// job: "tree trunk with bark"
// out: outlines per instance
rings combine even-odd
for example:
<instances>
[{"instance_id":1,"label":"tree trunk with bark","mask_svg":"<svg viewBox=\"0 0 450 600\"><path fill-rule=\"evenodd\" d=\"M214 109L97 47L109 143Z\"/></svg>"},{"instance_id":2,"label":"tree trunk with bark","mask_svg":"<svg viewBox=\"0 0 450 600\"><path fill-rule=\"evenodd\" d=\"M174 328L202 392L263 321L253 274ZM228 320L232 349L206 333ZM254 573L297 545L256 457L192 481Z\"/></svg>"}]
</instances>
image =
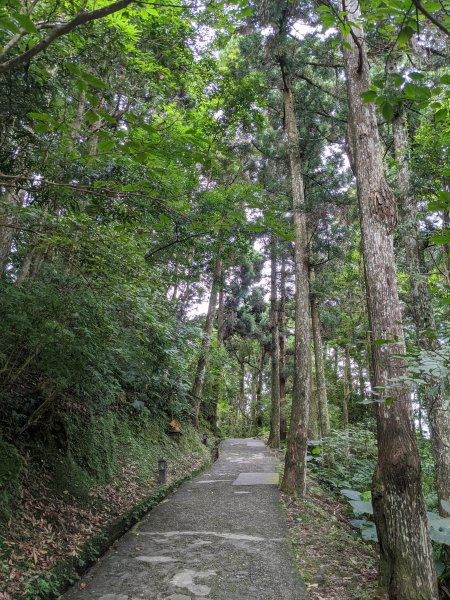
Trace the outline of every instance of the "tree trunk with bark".
<instances>
[{"instance_id":1,"label":"tree trunk with bark","mask_svg":"<svg viewBox=\"0 0 450 600\"><path fill-rule=\"evenodd\" d=\"M445 285L450 286L450 244L447 243L442 245L443 263L443 277ZM443 231L450 229L450 213L448 209L444 209L442 213ZM447 184L445 187L446 193L450 192L450 185Z\"/></svg>"},{"instance_id":2,"label":"tree trunk with bark","mask_svg":"<svg viewBox=\"0 0 450 600\"><path fill-rule=\"evenodd\" d=\"M279 362L280 378L280 440L285 442L287 433L286 424L286 337L286 258L283 252L281 259L280 286L279 315L279 346L280 358Z\"/></svg>"},{"instance_id":3,"label":"tree trunk with bark","mask_svg":"<svg viewBox=\"0 0 450 600\"><path fill-rule=\"evenodd\" d=\"M4 276L8 262L10 254L11 247L13 240L15 232L16 232L13 226L15 220L10 216L0 214L0 219L2 220L2 224L0 226L0 277Z\"/></svg>"},{"instance_id":4,"label":"tree trunk with bark","mask_svg":"<svg viewBox=\"0 0 450 600\"><path fill-rule=\"evenodd\" d=\"M286 67L285 58L282 54L279 58L283 81L283 88L285 126L292 184L294 237L295 299L295 331L294 378L292 400L292 408L282 488L286 493L302 497L305 492L307 464L308 423L311 387L311 347L309 295L309 263L307 249L307 230L302 164L299 147L299 135L296 119L295 102Z\"/></svg>"},{"instance_id":5,"label":"tree trunk with bark","mask_svg":"<svg viewBox=\"0 0 450 600\"><path fill-rule=\"evenodd\" d=\"M336 381L338 381L339 377L339 347L336 345L333 349L333 368Z\"/></svg>"},{"instance_id":6,"label":"tree trunk with bark","mask_svg":"<svg viewBox=\"0 0 450 600\"><path fill-rule=\"evenodd\" d=\"M21 194L25 193L20 191L13 192L8 189L0 195L2 195L0 206L0 278L4 276L8 262L14 237L19 232L16 226L17 222L16 210L21 206Z\"/></svg>"},{"instance_id":7,"label":"tree trunk with bark","mask_svg":"<svg viewBox=\"0 0 450 600\"><path fill-rule=\"evenodd\" d=\"M401 227L401 238L405 252L406 266L409 282L409 304L416 330L417 341L420 348L429 352L439 352L440 346L437 336L436 325L431 296L428 285L427 271L425 266L424 247L420 235L417 206L413 197L409 164L409 147L404 114L399 114L394 118L393 127L395 154L398 166L397 177L400 192L402 220ZM424 388L422 397L424 406L427 411L430 428L440 515L450 516L441 504L442 500L450 501L450 400L447 398L441 382L431 376L426 376L427 384Z\"/></svg>"},{"instance_id":8,"label":"tree trunk with bark","mask_svg":"<svg viewBox=\"0 0 450 600\"><path fill-rule=\"evenodd\" d=\"M438 598L437 584L422 487L420 463L414 426L409 390L400 384L394 387L390 383L392 379L407 375L405 361L397 357L405 352L401 310L396 279L393 243L393 231L396 221L396 210L394 197L385 180L374 104L364 104L360 94L367 91L370 83L369 66L364 45L364 31L354 23L361 17L358 0L351 0L341 6L351 17L351 33L344 38L343 52L348 94L350 135L358 195L364 259L368 313L371 332L374 382L379 390L375 407L377 422L378 458L372 488L374 515L380 546L380 581L387 589L391 600L429 600ZM391 343L372 343L387 338ZM382 400L387 397L392 398L388 403Z\"/></svg>"},{"instance_id":9,"label":"tree trunk with bark","mask_svg":"<svg viewBox=\"0 0 450 600\"><path fill-rule=\"evenodd\" d=\"M246 371L244 362L240 363L239 385L238 408L241 415L242 427L244 430L246 418L246 406L245 383L245 379Z\"/></svg>"},{"instance_id":10,"label":"tree trunk with bark","mask_svg":"<svg viewBox=\"0 0 450 600\"><path fill-rule=\"evenodd\" d=\"M224 318L225 298L224 285L223 281L224 273L221 273L221 277L222 281L220 287L218 295L217 325L217 337L218 345L221 346L223 342L225 333L224 326Z\"/></svg>"},{"instance_id":11,"label":"tree trunk with bark","mask_svg":"<svg viewBox=\"0 0 450 600\"><path fill-rule=\"evenodd\" d=\"M343 385L344 389L342 409L342 423L343 429L348 429L349 425L349 408L351 400L351 371L350 356L349 347L350 346L346 345L345 350L344 372Z\"/></svg>"},{"instance_id":12,"label":"tree trunk with bark","mask_svg":"<svg viewBox=\"0 0 450 600\"><path fill-rule=\"evenodd\" d=\"M311 376L310 406L308 422L308 440L317 440L320 435L320 427L318 407L318 401L316 392L314 384L314 380Z\"/></svg>"},{"instance_id":13,"label":"tree trunk with bark","mask_svg":"<svg viewBox=\"0 0 450 600\"><path fill-rule=\"evenodd\" d=\"M320 317L315 296L312 292L311 297L311 309L312 329L314 345L315 366L316 386L316 390L318 402L318 410L321 436L326 438L330 433L330 425L327 392L324 368L324 355L322 345L322 340L320 328Z\"/></svg>"},{"instance_id":14,"label":"tree trunk with bark","mask_svg":"<svg viewBox=\"0 0 450 600\"><path fill-rule=\"evenodd\" d=\"M363 366L363 357L360 353L357 364L358 366L358 376L359 392L361 399L364 399L366 393L365 380Z\"/></svg>"},{"instance_id":15,"label":"tree trunk with bark","mask_svg":"<svg viewBox=\"0 0 450 600\"><path fill-rule=\"evenodd\" d=\"M263 381L264 367L266 352L264 346L261 346L261 351L260 355L258 372L257 383L255 398L256 402L255 411L255 426L258 431L263 425L262 402Z\"/></svg>"},{"instance_id":16,"label":"tree trunk with bark","mask_svg":"<svg viewBox=\"0 0 450 600\"><path fill-rule=\"evenodd\" d=\"M270 244L271 266L271 295L270 299L271 315L271 407L270 430L268 441L268 445L273 448L279 448L280 442L280 364L278 316L277 279L277 250L275 237L273 235Z\"/></svg>"},{"instance_id":17,"label":"tree trunk with bark","mask_svg":"<svg viewBox=\"0 0 450 600\"><path fill-rule=\"evenodd\" d=\"M194 425L199 430L199 422L201 403L209 355L209 351L211 343L211 338L217 302L219 284L222 267L222 260L219 252L219 254L216 259L212 276L211 290L201 346L197 364L196 373L191 393L194 400Z\"/></svg>"}]
</instances>

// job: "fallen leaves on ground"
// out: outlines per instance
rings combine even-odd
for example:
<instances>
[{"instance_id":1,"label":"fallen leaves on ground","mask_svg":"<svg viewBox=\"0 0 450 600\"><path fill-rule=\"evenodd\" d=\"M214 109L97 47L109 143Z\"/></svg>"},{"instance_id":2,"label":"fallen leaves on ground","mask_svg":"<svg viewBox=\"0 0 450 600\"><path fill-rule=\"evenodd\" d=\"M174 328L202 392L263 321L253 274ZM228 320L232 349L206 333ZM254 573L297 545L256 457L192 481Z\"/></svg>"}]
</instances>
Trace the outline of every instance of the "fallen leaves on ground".
<instances>
[{"instance_id":1,"label":"fallen leaves on ground","mask_svg":"<svg viewBox=\"0 0 450 600\"><path fill-rule=\"evenodd\" d=\"M377 585L377 554L374 548L358 538L356 532L351 526L345 505L319 487L315 480L309 479L307 495L304 500L294 500L283 494L286 511L286 516L294 551L295 561L303 578L311 600L386 600Z\"/></svg>"},{"instance_id":2,"label":"fallen leaves on ground","mask_svg":"<svg viewBox=\"0 0 450 600\"><path fill-rule=\"evenodd\" d=\"M26 588L62 560L79 555L82 547L93 535L99 532L109 523L130 511L138 504L150 496L158 487L156 474L143 483L138 473L137 466L132 464L122 465L117 477L107 485L94 487L89 491L92 502L91 507L80 507L69 494L55 495L50 486L52 475L46 471L38 472L34 469L28 469L28 474L23 482L23 492L15 519L0 525L0 600L10 600L27 597ZM182 456L171 463L167 482L170 483L181 476L199 468L205 459L194 452Z\"/></svg>"}]
</instances>

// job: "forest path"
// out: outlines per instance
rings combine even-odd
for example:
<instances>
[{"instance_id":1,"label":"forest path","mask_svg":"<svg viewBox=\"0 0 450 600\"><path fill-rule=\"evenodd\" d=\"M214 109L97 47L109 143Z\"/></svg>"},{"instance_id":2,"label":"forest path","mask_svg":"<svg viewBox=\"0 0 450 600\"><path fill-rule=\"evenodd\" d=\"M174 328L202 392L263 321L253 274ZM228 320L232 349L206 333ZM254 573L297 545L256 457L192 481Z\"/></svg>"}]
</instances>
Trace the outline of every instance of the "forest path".
<instances>
[{"instance_id":1,"label":"forest path","mask_svg":"<svg viewBox=\"0 0 450 600\"><path fill-rule=\"evenodd\" d=\"M254 439L228 439L221 443L219 458L207 472L182 485L178 491L152 511L128 533L122 537L85 577L82 584L74 587L63 596L64 600L271 600L303 600L307 598L302 581L295 572L289 548L287 528L282 514L276 472L277 462L272 453L262 442Z\"/></svg>"}]
</instances>

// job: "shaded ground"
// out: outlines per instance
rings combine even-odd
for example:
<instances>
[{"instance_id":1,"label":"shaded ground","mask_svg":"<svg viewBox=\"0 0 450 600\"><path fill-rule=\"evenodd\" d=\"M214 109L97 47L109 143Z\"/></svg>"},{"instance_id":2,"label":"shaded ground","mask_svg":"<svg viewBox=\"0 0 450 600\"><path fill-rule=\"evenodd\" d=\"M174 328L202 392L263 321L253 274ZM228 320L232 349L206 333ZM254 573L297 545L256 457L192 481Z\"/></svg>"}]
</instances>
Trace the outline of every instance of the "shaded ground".
<instances>
[{"instance_id":1,"label":"shaded ground","mask_svg":"<svg viewBox=\"0 0 450 600\"><path fill-rule=\"evenodd\" d=\"M313 479L309 479L307 495L304 501L297 502L284 495L283 499L285 504L287 521L291 536L296 563L306 585L311 600L384 600L388 598L382 594L377 585L377 553L373 547L359 539L355 531L350 525L345 506L322 489Z\"/></svg>"},{"instance_id":2,"label":"shaded ground","mask_svg":"<svg viewBox=\"0 0 450 600\"><path fill-rule=\"evenodd\" d=\"M52 475L44 469L40 470L27 469L19 506L14 517L0 526L0 600L12 600L23 598L51 597L52 587L46 583L45 577L56 564L68 558L78 556L84 544L107 525L132 509L159 487L156 474L144 482L133 464L125 464L110 484L90 489L90 505L81 507L64 491L58 496L51 487ZM187 473L197 470L206 460L206 455L193 452L188 452L172 462L168 483Z\"/></svg>"},{"instance_id":3,"label":"shaded ground","mask_svg":"<svg viewBox=\"0 0 450 600\"><path fill-rule=\"evenodd\" d=\"M306 600L304 586L295 571L288 540L288 532L280 507L280 494L274 482L277 463L271 452L260 441L243 439L230 439L222 443L219 459L208 472L183 485L172 497L161 504L119 541L79 585L73 588L64 596L64 600L187 600L196 598L206 600ZM243 473L252 473L247 478Z\"/></svg>"}]
</instances>

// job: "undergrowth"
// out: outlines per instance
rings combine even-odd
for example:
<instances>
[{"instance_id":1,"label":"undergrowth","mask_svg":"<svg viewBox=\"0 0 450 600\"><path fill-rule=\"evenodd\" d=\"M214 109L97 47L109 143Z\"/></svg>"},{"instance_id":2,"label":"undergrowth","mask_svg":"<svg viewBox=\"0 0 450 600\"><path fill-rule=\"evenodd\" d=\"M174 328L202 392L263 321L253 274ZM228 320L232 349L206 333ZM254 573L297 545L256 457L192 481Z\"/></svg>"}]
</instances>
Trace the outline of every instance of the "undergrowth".
<instances>
[{"instance_id":1,"label":"undergrowth","mask_svg":"<svg viewBox=\"0 0 450 600\"><path fill-rule=\"evenodd\" d=\"M157 480L157 463L159 458L166 458L168 465L168 486L184 478L210 460L210 455L191 426L183 426L183 434L176 441L167 435L167 419L163 415L155 416L142 411L138 414L131 415L110 412L96 419L70 419L65 448L56 448L50 444L43 444L30 453L24 444L22 457L11 464L20 469L14 483L16 487L14 501L9 496L3 506L3 518L0 522L0 587L3 591L3 600L50 598L58 594L62 586L75 576L73 570L67 573L67 567L58 570L58 565L71 560L71 566L79 569L96 558L99 540L89 548L89 542L103 535L106 527L126 516L131 521L134 509L143 512L147 498L158 498L161 490Z\"/></svg>"}]
</instances>

